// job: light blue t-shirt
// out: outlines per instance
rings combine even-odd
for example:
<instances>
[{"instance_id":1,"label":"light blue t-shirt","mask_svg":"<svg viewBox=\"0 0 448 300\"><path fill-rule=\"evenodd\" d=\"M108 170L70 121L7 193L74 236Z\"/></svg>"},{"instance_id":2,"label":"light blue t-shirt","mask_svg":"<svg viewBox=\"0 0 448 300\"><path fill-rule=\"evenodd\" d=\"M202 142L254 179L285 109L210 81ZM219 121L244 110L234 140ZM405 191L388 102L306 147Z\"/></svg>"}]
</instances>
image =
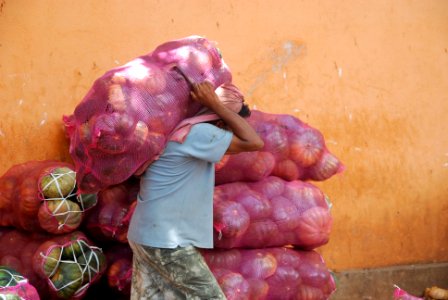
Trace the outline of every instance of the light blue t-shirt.
<instances>
[{"instance_id":1,"label":"light blue t-shirt","mask_svg":"<svg viewBox=\"0 0 448 300\"><path fill-rule=\"evenodd\" d=\"M169 142L164 152L146 171L141 178L140 187L136 208L131 220L128 232L128 239L136 243L159 248L173 248L191 245L201 248L213 248L213 197L215 173L214 164L222 158L229 146L232 138L232 133L206 123L200 123L193 126L184 143Z\"/></svg>"}]
</instances>

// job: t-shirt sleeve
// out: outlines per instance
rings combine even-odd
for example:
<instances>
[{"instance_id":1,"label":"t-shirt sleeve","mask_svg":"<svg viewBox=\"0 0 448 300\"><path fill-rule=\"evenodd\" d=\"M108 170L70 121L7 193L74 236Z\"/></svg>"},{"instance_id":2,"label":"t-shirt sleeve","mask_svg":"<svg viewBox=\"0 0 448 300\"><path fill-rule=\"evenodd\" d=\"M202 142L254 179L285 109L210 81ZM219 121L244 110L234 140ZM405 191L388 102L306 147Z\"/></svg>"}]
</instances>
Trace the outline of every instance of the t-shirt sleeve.
<instances>
[{"instance_id":1,"label":"t-shirt sleeve","mask_svg":"<svg viewBox=\"0 0 448 300\"><path fill-rule=\"evenodd\" d=\"M213 163L220 161L229 147L233 136L232 132L224 130L207 123L201 123L193 126L184 143L184 151L193 157Z\"/></svg>"}]
</instances>

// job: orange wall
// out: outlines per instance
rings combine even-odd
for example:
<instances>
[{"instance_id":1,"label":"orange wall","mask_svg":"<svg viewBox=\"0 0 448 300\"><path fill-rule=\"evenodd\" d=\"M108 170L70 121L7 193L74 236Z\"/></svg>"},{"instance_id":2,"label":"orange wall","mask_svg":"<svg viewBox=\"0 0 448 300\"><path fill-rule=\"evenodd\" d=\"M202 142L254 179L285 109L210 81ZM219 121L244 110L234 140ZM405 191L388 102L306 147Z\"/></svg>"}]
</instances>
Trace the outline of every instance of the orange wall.
<instances>
[{"instance_id":1,"label":"orange wall","mask_svg":"<svg viewBox=\"0 0 448 300\"><path fill-rule=\"evenodd\" d=\"M178 1L136 0L132 1L0 0L0 170L1 174L14 164L36 159L70 160L60 118L64 114L70 114L96 78L109 69L151 50L160 43L193 34L202 35L218 42L226 61L233 71L235 81L245 93L249 104L267 112L292 114L322 131L332 152L342 159L348 168L344 174L318 184L332 198L335 223L330 243L320 249L329 267L337 270L448 260L448 121L448 0L317 1L313 0L254 1L226 0L215 1L199 0Z\"/></svg>"}]
</instances>

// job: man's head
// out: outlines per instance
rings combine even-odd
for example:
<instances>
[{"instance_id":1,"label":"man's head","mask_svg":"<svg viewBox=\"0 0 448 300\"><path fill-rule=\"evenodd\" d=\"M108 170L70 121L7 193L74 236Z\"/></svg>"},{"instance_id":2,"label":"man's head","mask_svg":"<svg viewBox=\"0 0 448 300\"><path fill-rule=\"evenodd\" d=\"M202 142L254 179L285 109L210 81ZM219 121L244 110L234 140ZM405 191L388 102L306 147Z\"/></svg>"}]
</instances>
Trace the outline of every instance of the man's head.
<instances>
[{"instance_id":1,"label":"man's head","mask_svg":"<svg viewBox=\"0 0 448 300\"><path fill-rule=\"evenodd\" d=\"M251 114L251 113L250 109L248 105L243 103L243 104L238 114L239 115L244 118L248 118ZM224 121L222 119L218 119L218 120L207 122L219 128L227 130L228 128Z\"/></svg>"},{"instance_id":2,"label":"man's head","mask_svg":"<svg viewBox=\"0 0 448 300\"><path fill-rule=\"evenodd\" d=\"M244 97L237 87L232 84L224 84L216 89L216 93L221 101L226 107L235 112L239 115L244 118L248 118L251 113L249 106L244 102ZM220 119L209 122L218 127L224 129L228 129L224 121Z\"/></svg>"},{"instance_id":3,"label":"man's head","mask_svg":"<svg viewBox=\"0 0 448 300\"><path fill-rule=\"evenodd\" d=\"M239 112L238 113L241 117L246 118L247 118L251 115L251 111L248 105L244 103L243 103L241 108Z\"/></svg>"}]
</instances>

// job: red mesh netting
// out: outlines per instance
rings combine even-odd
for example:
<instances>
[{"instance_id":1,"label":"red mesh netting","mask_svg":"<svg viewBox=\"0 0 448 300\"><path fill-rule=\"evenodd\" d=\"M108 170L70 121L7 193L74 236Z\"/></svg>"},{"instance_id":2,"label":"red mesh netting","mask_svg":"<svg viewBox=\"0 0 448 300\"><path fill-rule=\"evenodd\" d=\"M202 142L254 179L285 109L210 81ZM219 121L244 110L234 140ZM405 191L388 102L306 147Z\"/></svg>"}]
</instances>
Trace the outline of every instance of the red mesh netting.
<instances>
[{"instance_id":1,"label":"red mesh netting","mask_svg":"<svg viewBox=\"0 0 448 300\"><path fill-rule=\"evenodd\" d=\"M81 299L90 285L99 279L106 267L105 257L100 248L94 247L81 231L55 237L41 234L29 234L16 230L2 228L0 232L0 265L5 265L16 270L27 278L32 285L36 287L42 299Z\"/></svg>"},{"instance_id":2,"label":"red mesh netting","mask_svg":"<svg viewBox=\"0 0 448 300\"><path fill-rule=\"evenodd\" d=\"M253 110L248 121L261 137L265 144L262 150L254 152L246 152L234 155L226 155L216 166L216 185L232 182L243 181L257 181L273 174L286 180L309 180L323 181L338 173L342 172L344 167L338 158L330 152L326 146L324 138L320 131L304 123L295 117L283 114L270 114L259 111Z\"/></svg>"},{"instance_id":3,"label":"red mesh netting","mask_svg":"<svg viewBox=\"0 0 448 300\"><path fill-rule=\"evenodd\" d=\"M2 266L0 264L0 299L11 300L41 300L34 286L29 283L27 278L23 277L20 273L8 267Z\"/></svg>"},{"instance_id":4,"label":"red mesh netting","mask_svg":"<svg viewBox=\"0 0 448 300\"><path fill-rule=\"evenodd\" d=\"M254 250L244 249L220 250L209 250L203 251L203 255L208 265L214 274L224 292L229 300L253 299L261 300L265 299L280 300L294 299L299 300L320 300L327 299L335 290L335 283L321 256L315 251L302 251L285 248L267 248Z\"/></svg>"},{"instance_id":5,"label":"red mesh netting","mask_svg":"<svg viewBox=\"0 0 448 300\"><path fill-rule=\"evenodd\" d=\"M96 192L108 186L120 183L129 178L145 162L154 160L164 148L167 136L182 119L193 116L200 108L200 104L191 100L189 96L189 85L179 70L194 82L210 81L215 87L231 82L231 73L222 59L218 50L213 43L202 37L193 36L184 39L168 42L158 47L152 52L137 58L122 66L112 69L96 80L87 94L72 115L63 117L70 140L70 153L75 165L79 189L85 192Z\"/></svg>"},{"instance_id":6,"label":"red mesh netting","mask_svg":"<svg viewBox=\"0 0 448 300\"><path fill-rule=\"evenodd\" d=\"M242 247L257 248L290 245L294 245L304 249L312 249L327 243L332 225L332 219L329 204L326 197L320 189L310 183L299 181L288 182L273 176L271 176L256 183L245 183L241 182L226 184L215 187L214 200L214 220L215 236L214 241L215 247L224 248Z\"/></svg>"},{"instance_id":7,"label":"red mesh netting","mask_svg":"<svg viewBox=\"0 0 448 300\"><path fill-rule=\"evenodd\" d=\"M123 183L106 188L98 193L98 205L90 210L87 215L83 224L83 226L87 232L97 240L102 241L117 241L123 243L127 243L127 234L129 223L136 205L137 194L139 187L139 181L130 179Z\"/></svg>"},{"instance_id":8,"label":"red mesh netting","mask_svg":"<svg viewBox=\"0 0 448 300\"><path fill-rule=\"evenodd\" d=\"M0 179L0 226L12 226L29 231L45 231L56 234L71 232L80 225L84 211L96 205L96 196L78 194L76 190L76 173L72 170L75 168L71 164L55 161L31 161L11 167Z\"/></svg>"}]
</instances>

